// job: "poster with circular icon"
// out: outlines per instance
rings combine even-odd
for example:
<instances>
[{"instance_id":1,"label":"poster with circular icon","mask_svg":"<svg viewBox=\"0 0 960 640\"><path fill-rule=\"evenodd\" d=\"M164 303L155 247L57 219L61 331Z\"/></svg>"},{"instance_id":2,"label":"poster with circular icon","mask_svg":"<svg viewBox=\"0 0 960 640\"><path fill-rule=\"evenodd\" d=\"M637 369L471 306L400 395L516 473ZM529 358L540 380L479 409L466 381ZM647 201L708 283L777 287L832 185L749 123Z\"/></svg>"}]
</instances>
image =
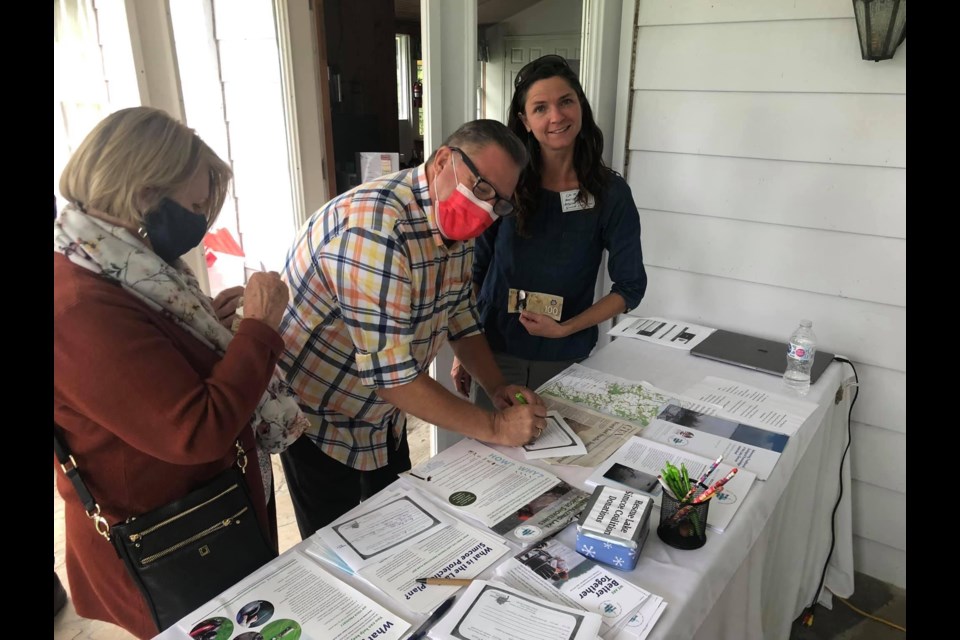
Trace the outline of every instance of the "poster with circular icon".
<instances>
[{"instance_id":1,"label":"poster with circular icon","mask_svg":"<svg viewBox=\"0 0 960 640\"><path fill-rule=\"evenodd\" d=\"M289 619L278 619L267 624L260 632L264 640L300 640L302 631L300 625L294 621Z\"/></svg>"},{"instance_id":2,"label":"poster with circular icon","mask_svg":"<svg viewBox=\"0 0 960 640\"><path fill-rule=\"evenodd\" d=\"M264 600L257 600L248 603L241 608L236 617L237 623L246 627L257 627L266 623L273 616L275 609L273 604Z\"/></svg>"},{"instance_id":3,"label":"poster with circular icon","mask_svg":"<svg viewBox=\"0 0 960 640\"><path fill-rule=\"evenodd\" d=\"M228 640L234 631L234 625L232 621L224 617L213 617L205 620L197 624L191 629L190 636L193 640Z\"/></svg>"}]
</instances>

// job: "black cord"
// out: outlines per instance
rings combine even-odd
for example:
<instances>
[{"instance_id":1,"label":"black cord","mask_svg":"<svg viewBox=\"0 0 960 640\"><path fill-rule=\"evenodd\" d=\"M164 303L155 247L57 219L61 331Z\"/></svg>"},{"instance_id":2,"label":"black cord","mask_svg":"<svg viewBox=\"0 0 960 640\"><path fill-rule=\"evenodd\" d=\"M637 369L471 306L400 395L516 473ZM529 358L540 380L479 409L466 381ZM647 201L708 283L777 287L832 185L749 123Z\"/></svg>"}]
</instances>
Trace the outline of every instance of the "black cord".
<instances>
[{"instance_id":1,"label":"black cord","mask_svg":"<svg viewBox=\"0 0 960 640\"><path fill-rule=\"evenodd\" d=\"M852 442L852 412L859 394L859 378L854 365L850 360L836 355L833 359L850 365L854 373L856 385L856 391L848 412L848 440L840 460L839 479L839 494L831 515L831 541L829 551L822 571L820 580L810 605L806 608L802 617L802 623L807 626L811 626L813 622L813 614L825 581L825 577L835 545L835 517L842 498L844 489L842 471L844 462ZM844 384L841 379L841 390Z\"/></svg>"}]
</instances>

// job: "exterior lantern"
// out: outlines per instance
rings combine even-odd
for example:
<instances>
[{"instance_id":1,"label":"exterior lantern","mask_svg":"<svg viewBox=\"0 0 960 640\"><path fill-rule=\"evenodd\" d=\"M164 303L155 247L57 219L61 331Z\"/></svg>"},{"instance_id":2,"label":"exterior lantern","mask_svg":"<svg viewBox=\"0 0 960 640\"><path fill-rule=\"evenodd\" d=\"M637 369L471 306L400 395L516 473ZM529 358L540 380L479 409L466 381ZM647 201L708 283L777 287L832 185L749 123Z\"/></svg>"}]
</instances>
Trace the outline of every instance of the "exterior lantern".
<instances>
[{"instance_id":1,"label":"exterior lantern","mask_svg":"<svg viewBox=\"0 0 960 640\"><path fill-rule=\"evenodd\" d=\"M905 24L906 0L852 0L858 30L862 59L877 61L892 58L897 48L905 38Z\"/></svg>"}]
</instances>

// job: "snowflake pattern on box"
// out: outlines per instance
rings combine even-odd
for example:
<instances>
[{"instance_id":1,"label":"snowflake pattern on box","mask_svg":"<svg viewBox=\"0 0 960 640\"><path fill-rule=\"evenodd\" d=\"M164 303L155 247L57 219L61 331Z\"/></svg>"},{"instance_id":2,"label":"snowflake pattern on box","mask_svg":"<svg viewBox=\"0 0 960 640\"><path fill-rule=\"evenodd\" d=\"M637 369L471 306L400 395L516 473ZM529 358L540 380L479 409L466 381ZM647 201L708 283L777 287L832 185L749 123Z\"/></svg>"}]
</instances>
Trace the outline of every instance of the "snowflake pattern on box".
<instances>
[{"instance_id":1,"label":"snowflake pattern on box","mask_svg":"<svg viewBox=\"0 0 960 640\"><path fill-rule=\"evenodd\" d=\"M632 548L593 538L580 532L577 538L577 543L575 548L580 554L596 561L624 571L632 570L637 564L643 543L646 539L646 535L642 536L639 548Z\"/></svg>"}]
</instances>

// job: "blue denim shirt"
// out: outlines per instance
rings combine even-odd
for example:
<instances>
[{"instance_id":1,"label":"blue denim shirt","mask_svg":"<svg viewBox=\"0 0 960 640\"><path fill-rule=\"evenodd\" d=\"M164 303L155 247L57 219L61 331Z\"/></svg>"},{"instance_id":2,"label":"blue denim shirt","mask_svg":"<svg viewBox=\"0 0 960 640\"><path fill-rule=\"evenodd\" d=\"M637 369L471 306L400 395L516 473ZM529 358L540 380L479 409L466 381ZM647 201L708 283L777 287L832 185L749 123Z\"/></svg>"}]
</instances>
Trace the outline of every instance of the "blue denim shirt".
<instances>
[{"instance_id":1,"label":"blue denim shirt","mask_svg":"<svg viewBox=\"0 0 960 640\"><path fill-rule=\"evenodd\" d=\"M597 342L598 328L594 326L562 339L543 338L530 335L519 321L519 313L507 314L508 289L512 288L563 296L562 322L590 308L594 301L595 287L604 248L609 251L608 272L612 283L611 291L622 296L629 311L640 303L646 290L647 278L642 257L639 215L629 187L621 176L611 175L604 193L597 206L590 209L563 212L560 193L542 189L536 215L531 219L529 238L516 233L516 217L500 219L476 241L472 280L481 287L478 300L481 322L493 351L531 360L547 361L570 360L586 357Z\"/></svg>"}]
</instances>

